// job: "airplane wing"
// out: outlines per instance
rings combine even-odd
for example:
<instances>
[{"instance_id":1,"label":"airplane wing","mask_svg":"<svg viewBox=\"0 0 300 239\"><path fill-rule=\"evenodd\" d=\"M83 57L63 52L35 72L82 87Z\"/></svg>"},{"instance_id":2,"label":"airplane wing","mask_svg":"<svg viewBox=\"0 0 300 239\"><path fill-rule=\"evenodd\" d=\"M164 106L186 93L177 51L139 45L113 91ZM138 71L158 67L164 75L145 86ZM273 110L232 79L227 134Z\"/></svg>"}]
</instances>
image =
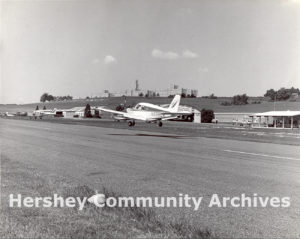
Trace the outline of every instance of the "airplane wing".
<instances>
[{"instance_id":1,"label":"airplane wing","mask_svg":"<svg viewBox=\"0 0 300 239\"><path fill-rule=\"evenodd\" d=\"M167 117L160 119L163 121L174 119L177 119L178 117L179 116L175 116L171 117Z\"/></svg>"},{"instance_id":2,"label":"airplane wing","mask_svg":"<svg viewBox=\"0 0 300 239\"><path fill-rule=\"evenodd\" d=\"M99 109L101 111L102 111L115 114L121 115L125 115L126 113L127 112L118 111L104 108L100 107L96 108Z\"/></svg>"},{"instance_id":3,"label":"airplane wing","mask_svg":"<svg viewBox=\"0 0 300 239\"><path fill-rule=\"evenodd\" d=\"M155 117L147 118L139 118L137 117L138 120L142 120L148 122L166 121L167 120L174 119L178 118L178 115L174 115L174 116L171 114L167 114L169 115L163 116L164 115Z\"/></svg>"}]
</instances>

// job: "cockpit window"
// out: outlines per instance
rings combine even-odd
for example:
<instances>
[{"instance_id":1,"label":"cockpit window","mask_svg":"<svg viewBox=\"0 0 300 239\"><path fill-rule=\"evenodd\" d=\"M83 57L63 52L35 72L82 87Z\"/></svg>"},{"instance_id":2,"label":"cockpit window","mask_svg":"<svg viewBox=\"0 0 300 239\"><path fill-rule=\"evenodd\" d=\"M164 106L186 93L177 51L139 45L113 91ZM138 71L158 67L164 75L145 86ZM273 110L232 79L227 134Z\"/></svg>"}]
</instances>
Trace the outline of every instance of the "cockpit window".
<instances>
[{"instance_id":1,"label":"cockpit window","mask_svg":"<svg viewBox=\"0 0 300 239\"><path fill-rule=\"evenodd\" d=\"M145 107L139 104L138 103L135 107L136 110L145 110Z\"/></svg>"}]
</instances>

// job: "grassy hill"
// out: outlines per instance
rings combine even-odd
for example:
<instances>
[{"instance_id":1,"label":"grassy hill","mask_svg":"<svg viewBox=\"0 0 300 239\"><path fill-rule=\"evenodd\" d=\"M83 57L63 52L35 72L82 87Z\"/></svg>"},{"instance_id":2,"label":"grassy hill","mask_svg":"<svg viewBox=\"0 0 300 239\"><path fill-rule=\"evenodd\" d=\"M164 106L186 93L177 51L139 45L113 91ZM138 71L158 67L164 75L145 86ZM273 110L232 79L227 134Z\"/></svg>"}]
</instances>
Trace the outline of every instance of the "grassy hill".
<instances>
[{"instance_id":1,"label":"grassy hill","mask_svg":"<svg viewBox=\"0 0 300 239\"><path fill-rule=\"evenodd\" d=\"M262 112L274 110L274 102L270 102L264 99L259 98L255 97L249 97L249 105L238 105L222 106L220 103L224 101L230 101L230 97L221 97L216 99L196 98L182 98L181 105L188 105L200 110L203 108L211 109L217 112ZM37 104L41 110L45 105L47 109L51 109L55 108L60 109L67 109L79 106L84 106L89 103L92 106L106 106L113 109L119 104L124 102L123 97L115 97L111 98L92 99L88 100L82 99L69 101L59 102L35 103L30 104L18 105L14 104L0 105L0 112L13 112L24 111L31 112L36 109ZM162 97L155 98L133 97L127 97L127 104L132 106L140 102L148 102L156 104L166 104L171 102L172 98ZM275 103L275 110L300 110L300 100L294 102L288 101L281 101ZM251 104L251 101L261 100L261 104Z\"/></svg>"}]
</instances>

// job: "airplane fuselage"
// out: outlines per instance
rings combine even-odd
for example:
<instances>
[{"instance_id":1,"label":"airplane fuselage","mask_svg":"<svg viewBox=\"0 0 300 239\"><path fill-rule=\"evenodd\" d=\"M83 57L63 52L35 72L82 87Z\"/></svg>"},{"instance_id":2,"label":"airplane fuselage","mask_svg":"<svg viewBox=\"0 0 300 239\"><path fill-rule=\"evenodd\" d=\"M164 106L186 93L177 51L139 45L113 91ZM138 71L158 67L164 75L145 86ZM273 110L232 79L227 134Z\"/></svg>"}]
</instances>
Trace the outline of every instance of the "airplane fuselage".
<instances>
[{"instance_id":1,"label":"airplane fuselage","mask_svg":"<svg viewBox=\"0 0 300 239\"><path fill-rule=\"evenodd\" d=\"M169 117L172 115L165 112L155 111L143 110L139 110L131 108L128 108L126 111L128 112L124 115L127 117L132 118L140 118L145 120L150 119L148 120L153 120L155 118L159 119L160 118L165 117Z\"/></svg>"}]
</instances>

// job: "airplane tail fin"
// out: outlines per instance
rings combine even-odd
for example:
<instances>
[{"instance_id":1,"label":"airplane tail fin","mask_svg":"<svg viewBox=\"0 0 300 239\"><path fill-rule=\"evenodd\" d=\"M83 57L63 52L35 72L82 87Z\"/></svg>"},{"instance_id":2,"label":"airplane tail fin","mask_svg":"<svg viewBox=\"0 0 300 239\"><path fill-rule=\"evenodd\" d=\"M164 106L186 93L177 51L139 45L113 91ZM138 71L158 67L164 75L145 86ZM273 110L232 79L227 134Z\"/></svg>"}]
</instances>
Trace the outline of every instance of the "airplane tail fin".
<instances>
[{"instance_id":1,"label":"airplane tail fin","mask_svg":"<svg viewBox=\"0 0 300 239\"><path fill-rule=\"evenodd\" d=\"M170 112L177 112L179 107L181 96L179 95L175 95L175 96L170 104L168 108Z\"/></svg>"}]
</instances>

